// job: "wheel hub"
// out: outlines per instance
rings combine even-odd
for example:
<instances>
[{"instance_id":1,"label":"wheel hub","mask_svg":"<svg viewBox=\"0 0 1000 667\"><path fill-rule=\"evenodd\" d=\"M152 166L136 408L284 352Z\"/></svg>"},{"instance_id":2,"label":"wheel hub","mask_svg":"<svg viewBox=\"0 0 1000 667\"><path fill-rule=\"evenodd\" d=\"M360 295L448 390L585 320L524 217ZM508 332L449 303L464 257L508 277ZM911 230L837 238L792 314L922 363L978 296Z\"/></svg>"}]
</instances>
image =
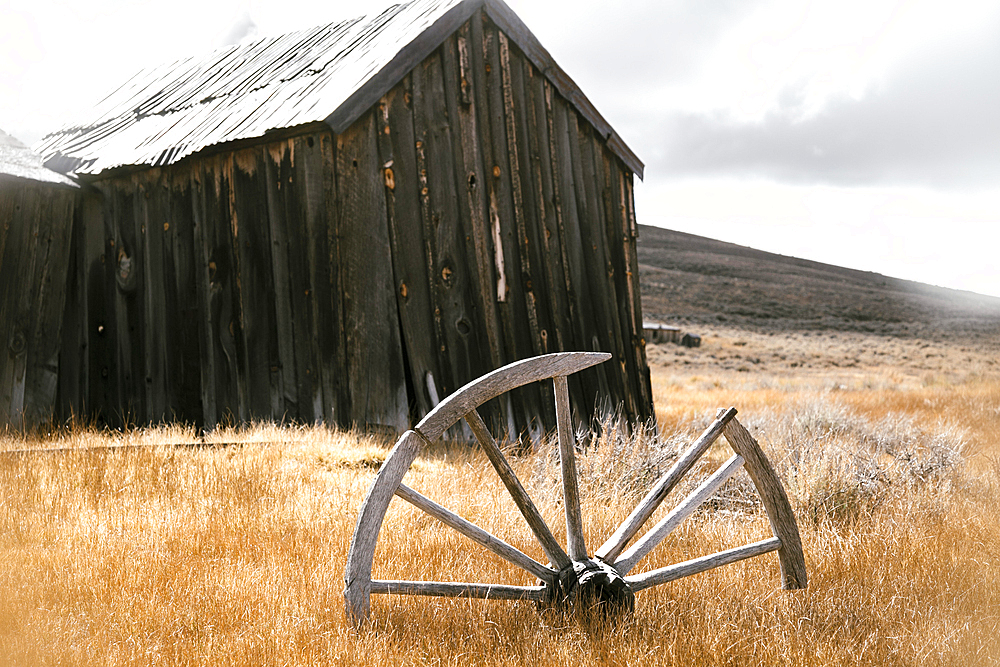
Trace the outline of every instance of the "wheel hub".
<instances>
[{"instance_id":1,"label":"wheel hub","mask_svg":"<svg viewBox=\"0 0 1000 667\"><path fill-rule=\"evenodd\" d=\"M559 573L558 582L558 590L553 590L552 598L556 607L570 607L577 611L593 611L605 616L616 616L633 612L635 595L622 575L610 565L599 560L587 559L573 562Z\"/></svg>"}]
</instances>

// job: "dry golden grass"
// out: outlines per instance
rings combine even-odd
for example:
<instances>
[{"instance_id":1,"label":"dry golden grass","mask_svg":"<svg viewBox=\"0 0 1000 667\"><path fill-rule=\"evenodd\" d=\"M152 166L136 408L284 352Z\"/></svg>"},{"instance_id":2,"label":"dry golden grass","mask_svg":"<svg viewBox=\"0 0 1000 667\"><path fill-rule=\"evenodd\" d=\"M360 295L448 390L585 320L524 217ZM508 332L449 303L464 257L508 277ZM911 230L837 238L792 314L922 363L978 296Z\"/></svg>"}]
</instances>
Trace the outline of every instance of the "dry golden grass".
<instances>
[{"instance_id":1,"label":"dry golden grass","mask_svg":"<svg viewBox=\"0 0 1000 667\"><path fill-rule=\"evenodd\" d=\"M653 374L661 438L628 438L610 423L580 458L588 546L592 551L631 509L636 499L720 406L735 405L783 476L798 516L811 580L807 591L777 591L777 561L771 554L639 593L635 615L611 626L589 626L525 603L373 597L373 625L359 634L348 628L342 608L343 565L360 502L390 443L364 436L315 428L260 428L215 433L213 441L249 443L220 449L156 446L196 440L189 429L167 428L114 435L85 430L1 441L0 449L149 445L114 450L0 454L0 665L352 664L356 665L989 665L1000 662L1000 527L992 514L1000 498L1000 381L900 386L883 378L842 388L813 378L683 377L662 371ZM376 557L375 577L531 583L531 578L398 500L388 513ZM440 445L417 461L406 482L540 559L542 555L483 455L465 447ZM639 569L656 566L762 538L769 528L739 477L711 504L670 537ZM547 446L514 464L558 536L563 534L556 460ZM724 442L707 458L720 460Z\"/></svg>"}]
</instances>

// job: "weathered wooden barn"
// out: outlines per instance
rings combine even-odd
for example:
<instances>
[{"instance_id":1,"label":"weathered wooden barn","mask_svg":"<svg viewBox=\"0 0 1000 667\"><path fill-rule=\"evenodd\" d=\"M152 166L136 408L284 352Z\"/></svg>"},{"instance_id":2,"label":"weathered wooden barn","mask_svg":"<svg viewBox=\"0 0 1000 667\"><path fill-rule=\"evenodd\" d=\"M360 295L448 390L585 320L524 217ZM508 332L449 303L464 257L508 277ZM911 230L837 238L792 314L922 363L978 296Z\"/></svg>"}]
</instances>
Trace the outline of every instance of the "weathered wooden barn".
<instances>
[{"instance_id":1,"label":"weathered wooden barn","mask_svg":"<svg viewBox=\"0 0 1000 667\"><path fill-rule=\"evenodd\" d=\"M0 130L0 345L0 431L5 427L23 428L47 421L52 417L56 395L60 346L60 329L65 300L65 285L75 204L79 188L73 181L43 166L42 159L10 135Z\"/></svg>"},{"instance_id":2,"label":"weathered wooden barn","mask_svg":"<svg viewBox=\"0 0 1000 667\"><path fill-rule=\"evenodd\" d=\"M105 99L87 121L46 136L37 147L50 167L74 175L89 186L74 232L59 372L60 412L98 416L111 423L181 419L209 426L227 420L276 419L405 428L462 384L505 363L543 353L568 350L609 350L615 359L572 379L571 395L577 419L587 421L598 407L620 408L627 418L645 420L652 415L651 392L643 347L632 186L643 165L516 16L499 0L412 0L371 19L359 19L245 44L141 73ZM517 432L555 426L546 388L530 385L490 408L490 419Z\"/></svg>"}]
</instances>

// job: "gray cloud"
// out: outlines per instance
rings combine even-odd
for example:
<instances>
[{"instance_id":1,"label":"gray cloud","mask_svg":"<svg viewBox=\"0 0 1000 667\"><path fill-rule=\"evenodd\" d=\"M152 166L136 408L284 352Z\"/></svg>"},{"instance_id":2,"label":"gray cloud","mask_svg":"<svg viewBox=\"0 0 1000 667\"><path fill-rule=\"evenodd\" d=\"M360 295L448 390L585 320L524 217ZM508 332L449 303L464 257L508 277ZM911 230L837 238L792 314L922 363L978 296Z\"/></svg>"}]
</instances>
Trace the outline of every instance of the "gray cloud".
<instances>
[{"instance_id":1,"label":"gray cloud","mask_svg":"<svg viewBox=\"0 0 1000 667\"><path fill-rule=\"evenodd\" d=\"M1000 24L993 32L993 39L921 53L888 75L884 83L858 100L846 98L832 100L820 113L800 120L797 91L789 88L780 108L758 123L738 123L722 114L670 114L665 121L660 117L658 134L652 137L651 172L660 175L760 175L787 182L823 183L843 185L910 184L943 187L966 186L996 186L1000 173Z\"/></svg>"},{"instance_id":2,"label":"gray cloud","mask_svg":"<svg viewBox=\"0 0 1000 667\"><path fill-rule=\"evenodd\" d=\"M559 35L560 51L573 66L570 74L618 92L639 93L650 84L660 85L690 78L695 75L704 57L711 52L725 29L739 22L758 8L763 0L687 0L666 3L661 0L637 0L610 8L606 2L583 3L576 9L569 33Z\"/></svg>"}]
</instances>

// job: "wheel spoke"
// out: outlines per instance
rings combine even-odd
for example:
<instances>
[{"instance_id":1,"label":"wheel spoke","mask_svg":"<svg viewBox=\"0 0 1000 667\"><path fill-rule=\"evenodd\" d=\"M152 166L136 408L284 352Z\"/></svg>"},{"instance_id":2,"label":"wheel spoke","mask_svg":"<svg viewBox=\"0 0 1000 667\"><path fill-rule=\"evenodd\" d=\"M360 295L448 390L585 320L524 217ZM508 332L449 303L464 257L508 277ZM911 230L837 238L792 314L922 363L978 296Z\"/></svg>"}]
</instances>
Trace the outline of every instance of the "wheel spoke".
<instances>
[{"instance_id":1,"label":"wheel spoke","mask_svg":"<svg viewBox=\"0 0 1000 667\"><path fill-rule=\"evenodd\" d=\"M516 600L528 600L543 601L546 596L546 586L521 586L451 582L415 581L372 580L370 593L375 594L416 595L446 597Z\"/></svg>"},{"instance_id":2,"label":"wheel spoke","mask_svg":"<svg viewBox=\"0 0 1000 667\"><path fill-rule=\"evenodd\" d=\"M624 578L634 593L647 588L729 564L757 556L780 549L782 545L781 540L775 536L769 539L676 564L641 574Z\"/></svg>"},{"instance_id":3,"label":"wheel spoke","mask_svg":"<svg viewBox=\"0 0 1000 667\"><path fill-rule=\"evenodd\" d=\"M466 420L507 489L550 561L559 571L571 564L571 560L556 540L544 520L506 460L482 419L477 410L473 410L464 416Z\"/></svg>"},{"instance_id":4,"label":"wheel spoke","mask_svg":"<svg viewBox=\"0 0 1000 667\"><path fill-rule=\"evenodd\" d=\"M743 463L743 457L734 455L655 526L614 562L614 568L623 575L627 574L639 561L661 542L668 534L688 517L735 473L739 470Z\"/></svg>"},{"instance_id":5,"label":"wheel spoke","mask_svg":"<svg viewBox=\"0 0 1000 667\"><path fill-rule=\"evenodd\" d=\"M567 531L567 549L571 558L575 561L585 560L588 556L585 544L575 456L575 437L572 426L567 377L556 375L553 379L555 394L555 402L557 417L557 423Z\"/></svg>"},{"instance_id":6,"label":"wheel spoke","mask_svg":"<svg viewBox=\"0 0 1000 667\"><path fill-rule=\"evenodd\" d=\"M598 549L595 555L606 562L613 562L621 553L625 547L659 506L669 493L690 469L698 459L714 442L737 413L736 408L731 408L718 417L656 484L610 538Z\"/></svg>"},{"instance_id":7,"label":"wheel spoke","mask_svg":"<svg viewBox=\"0 0 1000 667\"><path fill-rule=\"evenodd\" d=\"M552 583L558 575L556 571L538 562L516 548L405 485L400 484L394 493L408 502L508 561L541 579Z\"/></svg>"}]
</instances>

